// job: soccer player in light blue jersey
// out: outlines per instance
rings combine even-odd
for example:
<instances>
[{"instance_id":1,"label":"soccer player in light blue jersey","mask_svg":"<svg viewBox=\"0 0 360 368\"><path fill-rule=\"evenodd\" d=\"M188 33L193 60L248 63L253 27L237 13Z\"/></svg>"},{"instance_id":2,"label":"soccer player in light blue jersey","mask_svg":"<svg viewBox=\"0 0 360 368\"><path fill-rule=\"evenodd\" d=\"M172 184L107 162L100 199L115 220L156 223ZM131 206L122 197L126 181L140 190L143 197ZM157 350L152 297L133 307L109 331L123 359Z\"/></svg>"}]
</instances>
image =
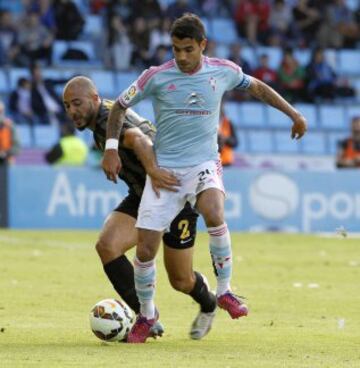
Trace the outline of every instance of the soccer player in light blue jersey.
<instances>
[{"instance_id":1,"label":"soccer player in light blue jersey","mask_svg":"<svg viewBox=\"0 0 360 368\"><path fill-rule=\"evenodd\" d=\"M230 234L224 219L224 205L225 193L222 182L222 169L218 158L217 137L221 100L226 91L236 88L247 90L251 95L280 110L292 119L291 137L298 139L306 133L306 121L304 117L271 88L259 80L244 74L239 66L227 60L210 58L203 56L206 45L205 30L201 21L195 14L185 14L173 23L171 33L174 59L160 66L148 69L127 89L121 94L111 110L107 127L106 149L103 161L103 169L109 180L115 180L121 165L117 151L119 133L123 123L126 109L147 97L152 100L157 124L157 130L154 147L159 166L171 170L182 183L176 193L160 189L160 196L156 195L148 176L139 210L137 223L138 231L138 242L134 264L135 274L135 285L141 307L139 316L128 336L128 343L144 343L149 335L151 326L157 321L158 313L154 303L155 283L155 257L164 231L183 206L186 200L191 202L203 217L208 228L211 257L216 271L217 285L216 292L218 306L228 312L233 319L248 315L248 309L241 299L232 293L230 285L232 266L232 258ZM192 328L204 331L203 336L209 331L215 312L206 314L200 312L193 323ZM182 231L186 231L186 223Z\"/></svg>"}]
</instances>

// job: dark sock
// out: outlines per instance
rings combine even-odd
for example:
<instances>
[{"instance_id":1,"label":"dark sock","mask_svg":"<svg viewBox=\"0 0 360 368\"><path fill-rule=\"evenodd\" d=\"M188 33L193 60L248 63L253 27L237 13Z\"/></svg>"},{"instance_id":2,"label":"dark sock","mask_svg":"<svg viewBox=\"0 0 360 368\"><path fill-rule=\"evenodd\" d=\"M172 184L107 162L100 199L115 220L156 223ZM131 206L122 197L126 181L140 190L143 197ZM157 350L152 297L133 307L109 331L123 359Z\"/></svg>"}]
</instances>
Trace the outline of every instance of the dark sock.
<instances>
[{"instance_id":1,"label":"dark sock","mask_svg":"<svg viewBox=\"0 0 360 368\"><path fill-rule=\"evenodd\" d=\"M195 284L193 289L189 294L199 305L200 303L201 312L208 313L212 312L215 310L216 306L216 298L214 294L209 291L207 286L204 282L203 278L200 273L194 271L196 279Z\"/></svg>"},{"instance_id":2,"label":"dark sock","mask_svg":"<svg viewBox=\"0 0 360 368\"><path fill-rule=\"evenodd\" d=\"M108 277L114 288L120 296L129 306L137 315L140 310L140 306L138 298L136 294L134 279L134 271L133 266L126 256L123 255L111 261L103 266L105 272Z\"/></svg>"}]
</instances>

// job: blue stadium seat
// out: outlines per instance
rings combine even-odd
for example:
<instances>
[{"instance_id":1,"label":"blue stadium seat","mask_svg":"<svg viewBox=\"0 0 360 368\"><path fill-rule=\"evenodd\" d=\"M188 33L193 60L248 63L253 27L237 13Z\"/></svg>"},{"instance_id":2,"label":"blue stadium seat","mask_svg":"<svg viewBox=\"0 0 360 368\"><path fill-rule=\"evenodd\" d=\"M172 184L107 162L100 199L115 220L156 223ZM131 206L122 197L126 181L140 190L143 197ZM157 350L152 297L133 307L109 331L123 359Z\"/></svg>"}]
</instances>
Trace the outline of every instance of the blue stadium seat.
<instances>
[{"instance_id":1,"label":"blue stadium seat","mask_svg":"<svg viewBox=\"0 0 360 368\"><path fill-rule=\"evenodd\" d=\"M318 126L318 122L317 111L316 106L312 104L302 103L298 103L294 105L296 109L297 109L304 115L307 120L308 126L310 128L315 128Z\"/></svg>"},{"instance_id":2,"label":"blue stadium seat","mask_svg":"<svg viewBox=\"0 0 360 368\"><path fill-rule=\"evenodd\" d=\"M154 113L151 101L147 100L143 100L145 101L141 101L139 104L135 105L135 111L144 118L149 120L155 124L156 124Z\"/></svg>"},{"instance_id":3,"label":"blue stadium seat","mask_svg":"<svg viewBox=\"0 0 360 368\"><path fill-rule=\"evenodd\" d=\"M85 19L86 21L83 32L84 37L96 38L95 39L102 35L103 28L103 24L102 17L99 15L87 15Z\"/></svg>"},{"instance_id":4,"label":"blue stadium seat","mask_svg":"<svg viewBox=\"0 0 360 368\"><path fill-rule=\"evenodd\" d=\"M20 147L23 148L31 148L32 146L32 135L30 126L26 125L16 125L16 133L20 143Z\"/></svg>"},{"instance_id":5,"label":"blue stadium seat","mask_svg":"<svg viewBox=\"0 0 360 368\"><path fill-rule=\"evenodd\" d=\"M107 98L115 98L117 93L118 93L115 89L114 80L114 76L112 72L103 70L96 70L89 72L89 76L94 82L97 87L99 92L102 97Z\"/></svg>"},{"instance_id":6,"label":"blue stadium seat","mask_svg":"<svg viewBox=\"0 0 360 368\"><path fill-rule=\"evenodd\" d=\"M234 126L241 127L241 121L239 111L239 104L235 102L227 102L225 103L224 104L224 109L226 116L230 119Z\"/></svg>"},{"instance_id":7,"label":"blue stadium seat","mask_svg":"<svg viewBox=\"0 0 360 368\"><path fill-rule=\"evenodd\" d=\"M254 102L244 102L240 104L239 103L240 123L241 126L254 127L266 127L266 118L264 112L264 108L262 104Z\"/></svg>"},{"instance_id":8,"label":"blue stadium seat","mask_svg":"<svg viewBox=\"0 0 360 368\"><path fill-rule=\"evenodd\" d=\"M276 47L259 47L256 49L257 59L263 54L264 54L268 55L269 59L269 64L270 68L277 70L279 68L282 58L283 53L281 49Z\"/></svg>"},{"instance_id":9,"label":"blue stadium seat","mask_svg":"<svg viewBox=\"0 0 360 368\"><path fill-rule=\"evenodd\" d=\"M343 106L331 105L320 105L319 110L319 119L322 127L326 129L335 129L342 130L347 129L347 125L345 119L345 115Z\"/></svg>"},{"instance_id":10,"label":"blue stadium seat","mask_svg":"<svg viewBox=\"0 0 360 368\"><path fill-rule=\"evenodd\" d=\"M280 131L274 132L274 136L275 152L284 154L288 154L290 153L292 154L299 153L300 147L300 142L299 140L291 139L291 134L290 129L287 131Z\"/></svg>"},{"instance_id":11,"label":"blue stadium seat","mask_svg":"<svg viewBox=\"0 0 360 368\"><path fill-rule=\"evenodd\" d=\"M0 70L0 93L8 93L9 91L9 89L7 77L4 70Z\"/></svg>"},{"instance_id":12,"label":"blue stadium seat","mask_svg":"<svg viewBox=\"0 0 360 368\"><path fill-rule=\"evenodd\" d=\"M241 129L236 129L236 134L238 141L238 145L235 149L236 152L242 153L246 153L249 151L247 139L245 131L240 128Z\"/></svg>"},{"instance_id":13,"label":"blue stadium seat","mask_svg":"<svg viewBox=\"0 0 360 368\"><path fill-rule=\"evenodd\" d=\"M248 143L249 151L253 153L272 153L274 152L274 148L272 136L271 132L268 130L250 130L252 131L248 131Z\"/></svg>"},{"instance_id":14,"label":"blue stadium seat","mask_svg":"<svg viewBox=\"0 0 360 368\"><path fill-rule=\"evenodd\" d=\"M253 48L251 47L242 47L241 50L241 56L249 63L251 68L255 68L257 64L256 61L256 56Z\"/></svg>"},{"instance_id":15,"label":"blue stadium seat","mask_svg":"<svg viewBox=\"0 0 360 368\"><path fill-rule=\"evenodd\" d=\"M202 20L203 23L205 28L206 35L209 40L213 39L212 26L212 24L207 18L203 17Z\"/></svg>"},{"instance_id":16,"label":"blue stadium seat","mask_svg":"<svg viewBox=\"0 0 360 368\"><path fill-rule=\"evenodd\" d=\"M339 50L338 53L340 68L340 73L343 74L352 75L356 75L360 74L360 50Z\"/></svg>"},{"instance_id":17,"label":"blue stadium seat","mask_svg":"<svg viewBox=\"0 0 360 368\"><path fill-rule=\"evenodd\" d=\"M356 106L350 106L346 107L345 113L346 115L346 120L349 127L350 121L351 121L353 117L358 116L360 117L360 105Z\"/></svg>"},{"instance_id":18,"label":"blue stadium seat","mask_svg":"<svg viewBox=\"0 0 360 368\"><path fill-rule=\"evenodd\" d=\"M59 131L57 127L48 125L44 126L40 125L38 125L34 127L34 129L35 143L36 147L48 149L58 142L59 138Z\"/></svg>"},{"instance_id":19,"label":"blue stadium seat","mask_svg":"<svg viewBox=\"0 0 360 368\"><path fill-rule=\"evenodd\" d=\"M212 39L217 42L222 43L229 44L237 42L238 40L237 32L234 23L231 19L223 18L216 18L212 20L211 25L211 39Z\"/></svg>"},{"instance_id":20,"label":"blue stadium seat","mask_svg":"<svg viewBox=\"0 0 360 368\"><path fill-rule=\"evenodd\" d=\"M328 138L328 153L334 155L336 154L337 150L338 142L348 137L350 133L344 132L340 133L329 133Z\"/></svg>"},{"instance_id":21,"label":"blue stadium seat","mask_svg":"<svg viewBox=\"0 0 360 368\"><path fill-rule=\"evenodd\" d=\"M41 71L44 79L63 79L65 78L65 74L63 70L55 68L45 68Z\"/></svg>"},{"instance_id":22,"label":"blue stadium seat","mask_svg":"<svg viewBox=\"0 0 360 368\"><path fill-rule=\"evenodd\" d=\"M124 89L129 87L139 76L139 74L137 73L131 72L133 73L125 72L120 72L116 74L116 93L117 95L121 93Z\"/></svg>"},{"instance_id":23,"label":"blue stadium seat","mask_svg":"<svg viewBox=\"0 0 360 368\"><path fill-rule=\"evenodd\" d=\"M352 85L356 92L356 98L359 103L360 103L360 78L356 78L351 81L351 85ZM359 73L360 75L360 72Z\"/></svg>"},{"instance_id":24,"label":"blue stadium seat","mask_svg":"<svg viewBox=\"0 0 360 368\"><path fill-rule=\"evenodd\" d=\"M308 154L314 154L323 155L327 153L326 138L324 133L322 132L308 132L304 138L305 139L301 139L302 152Z\"/></svg>"},{"instance_id":25,"label":"blue stadium seat","mask_svg":"<svg viewBox=\"0 0 360 368\"><path fill-rule=\"evenodd\" d=\"M228 45L224 44L217 44L216 49L216 57L223 59L227 59L229 55L229 49Z\"/></svg>"},{"instance_id":26,"label":"blue stadium seat","mask_svg":"<svg viewBox=\"0 0 360 368\"><path fill-rule=\"evenodd\" d=\"M94 45L91 41L81 40L75 41L55 41L53 44L53 49L52 60L55 65L71 66L74 65L89 66L94 66L100 63L96 60L96 56L95 52ZM74 49L82 51L87 56L89 60L62 60L63 56L68 49Z\"/></svg>"},{"instance_id":27,"label":"blue stadium seat","mask_svg":"<svg viewBox=\"0 0 360 368\"><path fill-rule=\"evenodd\" d=\"M311 51L308 49L295 49L294 52L294 56L296 60L301 64L299 65L305 66L303 67L307 66L310 61L311 57Z\"/></svg>"},{"instance_id":28,"label":"blue stadium seat","mask_svg":"<svg viewBox=\"0 0 360 368\"><path fill-rule=\"evenodd\" d=\"M30 77L29 70L25 68L11 68L9 71L10 91L14 90L17 86L18 79L22 77L24 77L30 79Z\"/></svg>"},{"instance_id":29,"label":"blue stadium seat","mask_svg":"<svg viewBox=\"0 0 360 368\"><path fill-rule=\"evenodd\" d=\"M288 117L283 113L272 107L268 106L266 107L267 119L270 127L282 128L285 129L290 129L292 123L289 117Z\"/></svg>"},{"instance_id":30,"label":"blue stadium seat","mask_svg":"<svg viewBox=\"0 0 360 368\"><path fill-rule=\"evenodd\" d=\"M357 0L346 0L346 4L350 9L350 10L355 12L359 7L359 1Z\"/></svg>"}]
</instances>

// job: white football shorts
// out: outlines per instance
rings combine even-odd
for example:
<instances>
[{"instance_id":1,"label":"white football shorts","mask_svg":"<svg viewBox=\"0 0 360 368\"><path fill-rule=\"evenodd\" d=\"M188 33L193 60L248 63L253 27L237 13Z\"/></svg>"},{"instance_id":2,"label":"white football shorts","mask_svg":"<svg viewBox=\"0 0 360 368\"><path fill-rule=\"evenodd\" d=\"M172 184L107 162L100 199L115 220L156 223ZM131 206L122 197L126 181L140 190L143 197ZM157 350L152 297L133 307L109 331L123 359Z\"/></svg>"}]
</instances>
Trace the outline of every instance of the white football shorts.
<instances>
[{"instance_id":1,"label":"white football shorts","mask_svg":"<svg viewBox=\"0 0 360 368\"><path fill-rule=\"evenodd\" d=\"M187 201L194 207L198 194L207 189L212 188L218 189L225 194L222 178L222 166L220 161L209 161L196 166L184 168L163 168L171 171L177 176L181 183L178 193L165 190L160 190L160 198L157 197L151 186L151 178L147 176L144 190L140 204L137 218L136 227L139 228L157 231L162 231L167 230L172 221L182 209Z\"/></svg>"}]
</instances>

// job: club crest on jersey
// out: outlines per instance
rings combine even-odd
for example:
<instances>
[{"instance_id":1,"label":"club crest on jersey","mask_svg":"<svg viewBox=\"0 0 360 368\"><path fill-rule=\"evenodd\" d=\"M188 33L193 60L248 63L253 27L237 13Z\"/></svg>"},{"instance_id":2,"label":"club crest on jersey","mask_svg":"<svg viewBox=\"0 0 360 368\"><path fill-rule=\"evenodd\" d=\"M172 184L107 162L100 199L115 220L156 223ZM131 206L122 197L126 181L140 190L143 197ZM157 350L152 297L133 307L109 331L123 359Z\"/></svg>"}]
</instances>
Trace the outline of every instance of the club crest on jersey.
<instances>
[{"instance_id":1,"label":"club crest on jersey","mask_svg":"<svg viewBox=\"0 0 360 368\"><path fill-rule=\"evenodd\" d=\"M124 99L126 103L127 101L127 103L131 101L136 94L137 90L135 85L131 85L125 94Z\"/></svg>"},{"instance_id":2,"label":"club crest on jersey","mask_svg":"<svg viewBox=\"0 0 360 368\"><path fill-rule=\"evenodd\" d=\"M214 92L216 89L216 79L212 77L210 77L209 82L209 83L211 86Z\"/></svg>"},{"instance_id":3,"label":"club crest on jersey","mask_svg":"<svg viewBox=\"0 0 360 368\"><path fill-rule=\"evenodd\" d=\"M205 100L201 94L195 92L191 92L186 98L185 102L188 107L201 107L203 108L205 104Z\"/></svg>"}]
</instances>

